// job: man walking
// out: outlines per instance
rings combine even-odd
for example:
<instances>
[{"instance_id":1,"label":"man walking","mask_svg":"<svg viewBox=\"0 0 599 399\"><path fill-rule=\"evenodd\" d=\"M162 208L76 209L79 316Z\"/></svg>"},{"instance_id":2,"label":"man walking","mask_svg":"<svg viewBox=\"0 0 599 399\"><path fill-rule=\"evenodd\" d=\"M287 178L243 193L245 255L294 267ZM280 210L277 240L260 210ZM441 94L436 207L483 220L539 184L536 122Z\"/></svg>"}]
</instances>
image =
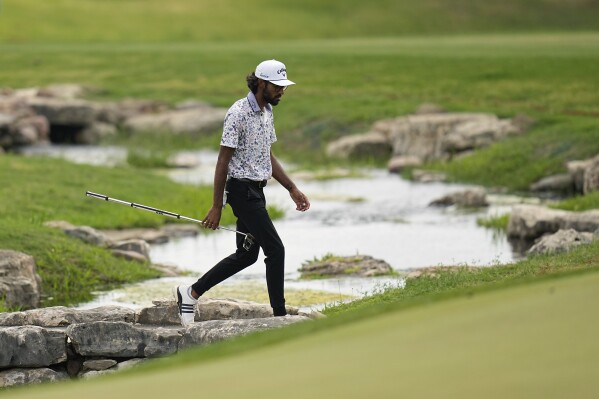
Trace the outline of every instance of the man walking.
<instances>
[{"instance_id":1,"label":"man walking","mask_svg":"<svg viewBox=\"0 0 599 399\"><path fill-rule=\"evenodd\" d=\"M174 289L182 325L186 326L194 321L194 308L198 298L214 286L256 262L261 247L265 255L267 289L274 316L286 316L284 292L284 265L285 251L284 246L266 210L265 196L263 190L271 176L288 190L298 212L309 210L310 202L287 175L271 150L271 146L276 140L272 107L279 103L288 86L296 84L287 79L286 66L277 60L268 60L259 64L246 79L250 91L247 96L235 102L226 115L220 149L215 170L213 204L203 222L205 228L218 229L224 204L228 202L237 218L237 231L251 234L255 240L252 246L244 245L244 236L237 234L237 251L218 263L191 286L179 286Z\"/></svg>"}]
</instances>

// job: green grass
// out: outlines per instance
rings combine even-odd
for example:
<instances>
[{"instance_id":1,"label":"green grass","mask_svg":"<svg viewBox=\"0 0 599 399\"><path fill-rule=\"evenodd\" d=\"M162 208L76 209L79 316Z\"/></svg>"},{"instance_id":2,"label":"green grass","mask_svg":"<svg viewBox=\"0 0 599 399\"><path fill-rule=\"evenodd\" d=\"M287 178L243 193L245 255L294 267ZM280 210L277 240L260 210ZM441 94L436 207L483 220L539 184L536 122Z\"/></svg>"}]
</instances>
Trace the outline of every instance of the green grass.
<instances>
[{"instance_id":1,"label":"green grass","mask_svg":"<svg viewBox=\"0 0 599 399\"><path fill-rule=\"evenodd\" d=\"M174 220L148 212L134 210L118 204L104 202L84 196L87 190L124 200L143 204L197 218L203 217L212 204L212 189L208 187L201 188L177 184L165 177L146 171L129 168L105 168L82 165L74 165L64 161L46 158L3 156L0 160L0 206L6 219L38 225L50 220L66 220L76 225L87 225L97 228L155 227ZM230 212L224 212L223 223L230 224L235 220Z\"/></svg>"},{"instance_id":2,"label":"green grass","mask_svg":"<svg viewBox=\"0 0 599 399\"><path fill-rule=\"evenodd\" d=\"M584 246L579 250L554 256L546 255L533 256L521 262L493 267L482 267L473 271L466 267L451 271L439 270L435 276L409 279L404 289L391 288L378 295L329 308L325 313L332 315L383 303L407 305L417 303L421 303L457 294L467 294L488 289L528 282L549 276L553 276L599 268L599 241L589 246Z\"/></svg>"},{"instance_id":3,"label":"green grass","mask_svg":"<svg viewBox=\"0 0 599 399\"><path fill-rule=\"evenodd\" d=\"M554 208L572 211L585 211L599 208L599 191L595 191L583 196L579 196L562 201L557 204L550 206Z\"/></svg>"},{"instance_id":4,"label":"green grass","mask_svg":"<svg viewBox=\"0 0 599 399\"><path fill-rule=\"evenodd\" d=\"M589 89L598 86L599 33L559 33L406 38L372 38L272 41L249 46L244 42L144 44L121 43L109 44L0 44L0 80L15 88L61 82L77 82L105 89L98 99L147 98L175 102L194 97L224 108L247 93L244 78L259 60L275 55L287 63L290 77L299 83L287 92L276 112L279 141L274 150L308 164L328 163L322 151L327 142L343 135L367 131L375 120L407 114L424 102L435 102L450 110L490 112L506 117L523 113L537 120L537 126L521 139L482 151L478 155L445 167L456 180L479 181L521 189L539 177L563 168L563 160L581 158L599 149L593 134L599 126L596 117L599 92ZM190 146L217 146L219 135L188 140ZM549 142L548 150L537 143Z\"/></svg>"},{"instance_id":5,"label":"green grass","mask_svg":"<svg viewBox=\"0 0 599 399\"><path fill-rule=\"evenodd\" d=\"M43 227L35 223L2 219L0 223L0 242L3 248L9 248L13 250L26 253L34 257L39 275L42 279L42 306L63 305L72 305L93 299L93 294L98 291L111 289L123 284L161 276L158 272L150 268L148 264L122 260L111 255L108 251L94 246L88 245L67 236L61 231ZM6 311L14 309L0 309L0 311Z\"/></svg>"},{"instance_id":6,"label":"green grass","mask_svg":"<svg viewBox=\"0 0 599 399\"><path fill-rule=\"evenodd\" d=\"M599 30L599 23L595 17L599 11L599 6L594 1L562 0L509 0L497 4L474 0L456 0L449 2L426 0L415 2L404 0L378 0L366 3L355 0L321 2L316 0L306 0L299 3L285 3L268 0L257 0L251 3L223 0L215 3L204 0L180 0L165 2L157 0L96 1L92 0L54 0L50 2L31 0L3 0L0 12L0 39L12 43L79 43L100 42L107 43L134 42L192 42L257 41L265 38L298 39L393 36L493 32L588 30Z\"/></svg>"},{"instance_id":7,"label":"green grass","mask_svg":"<svg viewBox=\"0 0 599 399\"><path fill-rule=\"evenodd\" d=\"M162 176L130 168L113 169L71 164L61 160L19 157L6 155L0 157L0 207L3 216L0 220L0 247L24 252L34 257L41 277L44 297L43 305L70 304L91 299L93 291L110 288L120 284L159 276L155 271L144 265L115 258L103 249L90 246L68 237L60 231L44 227L42 223L52 220L65 220L76 225L87 225L97 228L155 227L172 220L152 213L135 210L118 204L105 202L84 196L87 190L130 201L165 209L192 217L201 218L212 204L212 189L179 185ZM223 223L230 224L235 220L229 210L223 214Z\"/></svg>"},{"instance_id":8,"label":"green grass","mask_svg":"<svg viewBox=\"0 0 599 399\"><path fill-rule=\"evenodd\" d=\"M485 149L480 150L471 156L445 163L435 163L430 168L447 172L453 180L499 187L506 187L514 191L528 191L529 185L545 176L566 172L565 163L570 160L589 158L599 153L599 142L597 134L599 123L598 118L586 117L564 117L540 122L526 134L497 144Z\"/></svg>"},{"instance_id":9,"label":"green grass","mask_svg":"<svg viewBox=\"0 0 599 399\"><path fill-rule=\"evenodd\" d=\"M484 218L477 218L477 225L492 229L499 231L506 231L508 225L510 214L502 214L504 215L495 216Z\"/></svg>"}]
</instances>

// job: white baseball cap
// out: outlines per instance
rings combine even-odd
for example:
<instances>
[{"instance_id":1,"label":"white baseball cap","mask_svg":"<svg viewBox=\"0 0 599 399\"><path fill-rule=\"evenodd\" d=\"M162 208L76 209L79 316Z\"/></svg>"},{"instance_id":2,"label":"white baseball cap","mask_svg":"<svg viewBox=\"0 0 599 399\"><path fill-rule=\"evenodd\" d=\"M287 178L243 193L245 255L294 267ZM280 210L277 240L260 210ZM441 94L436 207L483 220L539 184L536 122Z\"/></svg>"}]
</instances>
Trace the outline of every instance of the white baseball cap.
<instances>
[{"instance_id":1,"label":"white baseball cap","mask_svg":"<svg viewBox=\"0 0 599 399\"><path fill-rule=\"evenodd\" d=\"M279 61L272 59L274 60L267 60L262 62L256 67L255 74L258 78L272 83L279 86L287 86L295 84L295 83L287 79L287 74L285 64Z\"/></svg>"}]
</instances>

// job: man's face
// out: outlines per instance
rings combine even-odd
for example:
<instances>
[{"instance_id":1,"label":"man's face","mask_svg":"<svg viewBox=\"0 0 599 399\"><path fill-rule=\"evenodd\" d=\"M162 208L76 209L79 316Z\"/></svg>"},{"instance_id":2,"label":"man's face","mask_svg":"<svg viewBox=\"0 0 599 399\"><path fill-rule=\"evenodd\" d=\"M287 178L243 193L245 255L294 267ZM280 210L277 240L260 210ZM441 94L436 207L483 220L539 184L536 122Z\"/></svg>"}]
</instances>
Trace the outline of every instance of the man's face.
<instances>
[{"instance_id":1,"label":"man's face","mask_svg":"<svg viewBox=\"0 0 599 399\"><path fill-rule=\"evenodd\" d=\"M265 88L263 93L264 99L266 102L274 106L276 106L280 101L284 93L286 87L282 86L278 86L266 81L265 82Z\"/></svg>"}]
</instances>

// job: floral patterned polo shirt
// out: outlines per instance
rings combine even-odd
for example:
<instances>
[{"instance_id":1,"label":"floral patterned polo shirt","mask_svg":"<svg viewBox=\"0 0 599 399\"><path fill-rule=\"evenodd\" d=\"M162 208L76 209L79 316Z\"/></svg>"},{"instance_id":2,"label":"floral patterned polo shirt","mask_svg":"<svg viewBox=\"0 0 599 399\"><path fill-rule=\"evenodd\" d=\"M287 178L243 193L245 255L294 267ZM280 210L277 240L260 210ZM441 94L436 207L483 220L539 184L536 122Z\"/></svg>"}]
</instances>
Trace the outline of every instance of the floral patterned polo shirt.
<instances>
[{"instance_id":1,"label":"floral patterned polo shirt","mask_svg":"<svg viewBox=\"0 0 599 399\"><path fill-rule=\"evenodd\" d=\"M273 113L271 105L267 104L262 112L253 93L251 91L247 96L235 102L228 111L225 117L221 146L236 148L228 168L228 176L235 178L244 178L257 181L270 179L272 175L272 166L270 156L270 147L277 139L275 132Z\"/></svg>"}]
</instances>

